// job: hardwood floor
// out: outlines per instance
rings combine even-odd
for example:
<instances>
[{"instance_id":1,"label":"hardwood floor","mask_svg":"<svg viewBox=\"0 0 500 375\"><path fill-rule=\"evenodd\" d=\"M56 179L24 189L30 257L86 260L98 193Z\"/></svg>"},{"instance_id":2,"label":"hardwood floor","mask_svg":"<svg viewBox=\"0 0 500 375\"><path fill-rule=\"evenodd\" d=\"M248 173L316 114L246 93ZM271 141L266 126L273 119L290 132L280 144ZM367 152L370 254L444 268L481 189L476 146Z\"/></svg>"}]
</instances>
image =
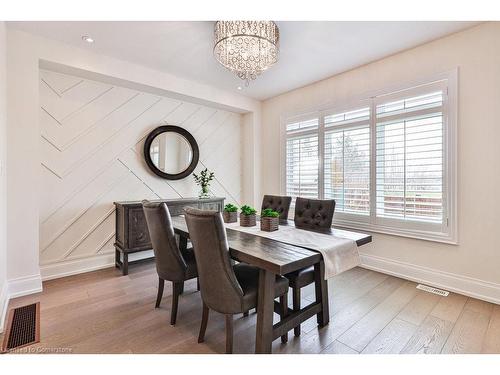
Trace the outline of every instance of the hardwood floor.
<instances>
[{"instance_id":1,"label":"hardwood floor","mask_svg":"<svg viewBox=\"0 0 500 375\"><path fill-rule=\"evenodd\" d=\"M355 268L334 278L329 285L331 322L325 328L318 329L315 316L302 324L302 334L298 339L289 332L289 343L283 344L277 339L273 344L273 353L314 353L337 354L384 353L500 353L500 306L455 294L442 297L418 290L415 283L361 268ZM43 293L14 299L9 304L13 307L36 301L41 302L41 343L29 347L41 349L68 348L74 353L225 353L224 315L211 312L204 343L197 344L198 331L201 318L201 302L195 279L186 283L184 294L180 297L177 326L170 326L171 284L167 283L160 309L154 309L157 289L157 278L153 262L148 262L131 268L129 276L122 276L118 270L108 269L45 282ZM235 316L234 329L234 353L252 353L254 349L256 314L252 311L249 317ZM314 300L314 290L312 286L303 289L304 303Z\"/></svg>"}]
</instances>

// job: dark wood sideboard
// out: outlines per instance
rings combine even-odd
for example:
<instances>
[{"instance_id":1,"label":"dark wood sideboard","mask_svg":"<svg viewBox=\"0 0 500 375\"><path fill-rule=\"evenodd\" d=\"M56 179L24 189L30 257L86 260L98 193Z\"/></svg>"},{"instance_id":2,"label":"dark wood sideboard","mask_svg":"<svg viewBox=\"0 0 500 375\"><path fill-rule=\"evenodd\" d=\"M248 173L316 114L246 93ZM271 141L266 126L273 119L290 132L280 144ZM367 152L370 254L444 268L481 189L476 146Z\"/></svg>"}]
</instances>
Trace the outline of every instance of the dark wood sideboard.
<instances>
[{"instance_id":1,"label":"dark wood sideboard","mask_svg":"<svg viewBox=\"0 0 500 375\"><path fill-rule=\"evenodd\" d=\"M128 275L128 266L133 263L147 259L151 259L151 257L129 262L129 254L143 251L147 251L152 249L148 230L143 211L141 201L122 201L120 202L114 202L116 209L115 258L115 266L121 270L123 275ZM202 209L223 211L224 198L220 197L214 197L205 199L191 198L156 200L154 202L166 202L172 216L177 216L183 214L184 207L190 207Z\"/></svg>"}]
</instances>

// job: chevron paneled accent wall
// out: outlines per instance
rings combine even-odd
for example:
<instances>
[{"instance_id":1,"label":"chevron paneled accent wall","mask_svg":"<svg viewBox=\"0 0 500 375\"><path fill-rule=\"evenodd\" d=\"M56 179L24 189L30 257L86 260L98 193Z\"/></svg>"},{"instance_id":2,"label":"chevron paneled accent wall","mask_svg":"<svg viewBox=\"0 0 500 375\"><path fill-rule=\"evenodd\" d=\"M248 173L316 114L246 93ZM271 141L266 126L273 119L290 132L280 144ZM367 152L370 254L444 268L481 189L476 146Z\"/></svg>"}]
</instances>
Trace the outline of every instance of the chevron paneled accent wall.
<instances>
[{"instance_id":1,"label":"chevron paneled accent wall","mask_svg":"<svg viewBox=\"0 0 500 375\"><path fill-rule=\"evenodd\" d=\"M192 197L197 195L198 189L191 176L180 181L167 181L151 173L143 160L142 151L145 138L150 131L160 125L169 124L181 126L192 133L200 146L200 160L196 172L206 167L215 172L216 178L211 189L214 195L226 197L226 202L241 204L242 189L241 130L241 115L239 114L78 77L45 70L40 70L40 128L41 156L40 217L40 263L43 277L47 279L104 267L113 264L115 225L114 201L165 198Z\"/></svg>"}]
</instances>

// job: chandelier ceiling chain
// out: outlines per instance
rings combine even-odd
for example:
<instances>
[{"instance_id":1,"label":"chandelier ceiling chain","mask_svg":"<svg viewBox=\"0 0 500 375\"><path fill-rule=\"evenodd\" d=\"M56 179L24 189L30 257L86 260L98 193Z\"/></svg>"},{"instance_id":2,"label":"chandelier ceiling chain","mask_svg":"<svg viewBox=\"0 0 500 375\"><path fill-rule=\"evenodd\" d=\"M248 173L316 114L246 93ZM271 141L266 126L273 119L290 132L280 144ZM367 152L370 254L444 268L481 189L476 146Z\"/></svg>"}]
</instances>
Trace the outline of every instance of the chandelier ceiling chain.
<instances>
[{"instance_id":1,"label":"chandelier ceiling chain","mask_svg":"<svg viewBox=\"0 0 500 375\"><path fill-rule=\"evenodd\" d=\"M275 22L271 21L216 21L214 29L214 55L218 62L233 72L248 85L251 80L255 80L262 72L268 69L278 61L279 51L279 29Z\"/></svg>"}]
</instances>

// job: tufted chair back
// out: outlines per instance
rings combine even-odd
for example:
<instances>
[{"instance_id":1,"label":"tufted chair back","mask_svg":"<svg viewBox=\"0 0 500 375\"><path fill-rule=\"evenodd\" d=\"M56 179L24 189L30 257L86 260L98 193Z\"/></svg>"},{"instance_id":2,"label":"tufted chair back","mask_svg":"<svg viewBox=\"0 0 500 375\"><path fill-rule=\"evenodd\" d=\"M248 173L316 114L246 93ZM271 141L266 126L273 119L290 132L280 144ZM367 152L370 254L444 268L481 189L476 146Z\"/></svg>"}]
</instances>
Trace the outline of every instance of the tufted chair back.
<instances>
[{"instance_id":1,"label":"tufted chair back","mask_svg":"<svg viewBox=\"0 0 500 375\"><path fill-rule=\"evenodd\" d=\"M284 220L288 219L288 215L292 197L284 196L264 195L262 206L262 210L270 208L279 213L280 215L280 220Z\"/></svg>"},{"instance_id":2,"label":"tufted chair back","mask_svg":"<svg viewBox=\"0 0 500 375\"><path fill-rule=\"evenodd\" d=\"M187 266L185 261L177 245L170 215L168 208L165 202L150 202L145 199L142 203L144 213L154 252L157 271L159 277L164 280L175 281L183 281L185 278L185 273Z\"/></svg>"},{"instance_id":3,"label":"tufted chair back","mask_svg":"<svg viewBox=\"0 0 500 375\"><path fill-rule=\"evenodd\" d=\"M242 312L243 296L243 291L237 279L233 269L230 258L226 232L220 212L208 210L202 210L191 208L185 208L185 217L189 232L189 236L193 244L199 277L202 299L208 307L218 312L228 314Z\"/></svg>"},{"instance_id":4,"label":"tufted chair back","mask_svg":"<svg viewBox=\"0 0 500 375\"><path fill-rule=\"evenodd\" d=\"M298 197L297 196L295 206L295 214L294 221L296 227L307 229L322 229L331 228L335 206L335 200L327 200L309 199Z\"/></svg>"}]
</instances>

